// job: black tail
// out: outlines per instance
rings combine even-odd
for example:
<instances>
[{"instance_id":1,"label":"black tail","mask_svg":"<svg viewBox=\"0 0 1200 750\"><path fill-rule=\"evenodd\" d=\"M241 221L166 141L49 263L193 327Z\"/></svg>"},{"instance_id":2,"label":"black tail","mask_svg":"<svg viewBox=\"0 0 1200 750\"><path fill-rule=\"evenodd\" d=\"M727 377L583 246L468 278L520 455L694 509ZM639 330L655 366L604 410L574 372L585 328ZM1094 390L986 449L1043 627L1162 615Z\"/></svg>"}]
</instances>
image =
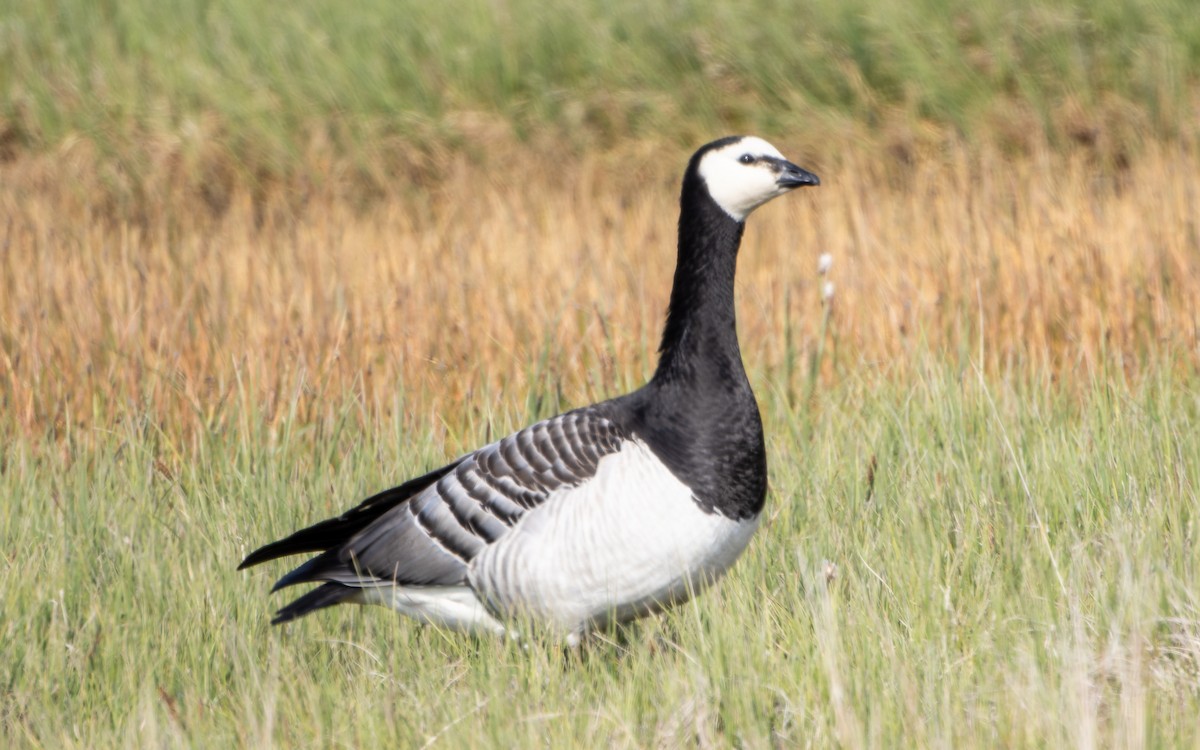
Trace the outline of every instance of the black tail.
<instances>
[{"instance_id":1,"label":"black tail","mask_svg":"<svg viewBox=\"0 0 1200 750\"><path fill-rule=\"evenodd\" d=\"M404 483L399 486L374 495L340 516L323 521L294 533L286 538L267 544L251 553L239 564L238 570L289 555L312 552L321 552L339 547L387 511L405 501L438 480L457 466L456 462Z\"/></svg>"},{"instance_id":2,"label":"black tail","mask_svg":"<svg viewBox=\"0 0 1200 750\"><path fill-rule=\"evenodd\" d=\"M285 623L311 613L320 609L335 605L358 593L359 589L338 583L325 583L325 584L301 596L276 612L275 616L271 621L272 625Z\"/></svg>"},{"instance_id":3,"label":"black tail","mask_svg":"<svg viewBox=\"0 0 1200 750\"><path fill-rule=\"evenodd\" d=\"M285 575L272 590L296 584L337 578L336 572L348 566L340 558L341 548L353 537L389 510L405 502L455 468L459 462L455 462L368 498L354 508L337 517L320 522L260 548L248 555L238 566L239 570L287 555L315 552L322 553ZM355 595L359 588L334 581L330 581L293 601L278 611L271 622L277 624L287 622L317 610L337 604Z\"/></svg>"}]
</instances>

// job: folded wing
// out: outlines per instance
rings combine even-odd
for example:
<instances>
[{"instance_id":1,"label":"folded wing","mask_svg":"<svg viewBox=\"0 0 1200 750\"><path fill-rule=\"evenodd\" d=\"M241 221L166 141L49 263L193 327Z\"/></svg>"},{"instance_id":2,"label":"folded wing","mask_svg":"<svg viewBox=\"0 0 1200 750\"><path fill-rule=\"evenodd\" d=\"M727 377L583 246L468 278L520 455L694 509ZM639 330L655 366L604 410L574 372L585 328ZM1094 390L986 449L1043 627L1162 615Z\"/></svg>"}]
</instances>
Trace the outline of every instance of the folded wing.
<instances>
[{"instance_id":1,"label":"folded wing","mask_svg":"<svg viewBox=\"0 0 1200 750\"><path fill-rule=\"evenodd\" d=\"M601 458L618 450L625 435L604 413L601 405L566 413L533 425L436 470L370 498L340 516L319 523L263 547L247 556L238 569L292 554L315 552L320 553L279 579L273 590L309 581L326 583L280 610L274 622L285 621L351 597L364 588L383 586L466 586L469 565L478 554L504 536L528 512L542 504L554 492L580 485L594 475Z\"/></svg>"}]
</instances>

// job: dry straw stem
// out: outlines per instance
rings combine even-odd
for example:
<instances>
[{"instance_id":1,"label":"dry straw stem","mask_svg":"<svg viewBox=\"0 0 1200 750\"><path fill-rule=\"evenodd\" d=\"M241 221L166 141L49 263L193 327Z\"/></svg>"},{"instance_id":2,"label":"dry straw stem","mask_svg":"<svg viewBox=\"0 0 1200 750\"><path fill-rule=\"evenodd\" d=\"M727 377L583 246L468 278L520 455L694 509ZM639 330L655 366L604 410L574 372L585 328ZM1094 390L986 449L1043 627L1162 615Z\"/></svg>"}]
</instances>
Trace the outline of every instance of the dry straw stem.
<instances>
[{"instance_id":1,"label":"dry straw stem","mask_svg":"<svg viewBox=\"0 0 1200 750\"><path fill-rule=\"evenodd\" d=\"M347 392L360 392L366 412L396 408L395 392L422 393L421 411L451 421L498 398L517 403L529 390L553 384L569 405L634 386L649 373L673 268L677 178L687 155L683 150L647 147L644 158L585 157L570 163L514 159L515 169L485 176L449 155L440 187L427 193L382 199L367 209L315 194L300 213L265 212L250 191L236 191L216 222L115 222L70 199L74 187L13 162L3 166L0 196L0 406L21 432L43 433L109 424L129 413L145 413L180 437L234 422L247 412L274 424L290 411L313 418ZM1195 148L1151 143L1124 169L1103 169L1085 155L1040 151L1013 157L985 147L952 146L905 161L883 159L873 147L814 160L783 143L784 150L822 174L822 187L770 204L751 219L740 260L739 320L745 356L760 381L784 370L786 317L804 357L815 349L820 307L815 261L822 251L838 257L838 366L865 366L903 375L911 350L925 348L973 359L988 372L1013 368L1075 374L1115 365L1132 374L1167 354L1175 366L1194 367L1198 361L1197 302L1200 296L1199 162Z\"/></svg>"}]
</instances>

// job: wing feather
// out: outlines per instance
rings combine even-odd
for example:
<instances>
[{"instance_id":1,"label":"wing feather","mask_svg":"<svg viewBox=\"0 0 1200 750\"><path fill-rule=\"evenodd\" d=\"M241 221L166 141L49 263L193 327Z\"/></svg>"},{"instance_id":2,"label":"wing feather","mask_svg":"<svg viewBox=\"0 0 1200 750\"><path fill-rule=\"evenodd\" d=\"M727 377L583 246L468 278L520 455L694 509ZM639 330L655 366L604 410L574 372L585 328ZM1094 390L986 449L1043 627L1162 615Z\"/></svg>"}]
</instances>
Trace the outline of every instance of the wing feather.
<instances>
[{"instance_id":1,"label":"wing feather","mask_svg":"<svg viewBox=\"0 0 1200 750\"><path fill-rule=\"evenodd\" d=\"M508 527L486 511L486 505L480 502L467 491L459 477L457 471L443 477L438 483L437 492L461 527L487 544L494 542L505 533Z\"/></svg>"},{"instance_id":2,"label":"wing feather","mask_svg":"<svg viewBox=\"0 0 1200 750\"><path fill-rule=\"evenodd\" d=\"M511 527L518 521L523 514L524 508L489 484L481 477L473 463L464 466L460 466L456 474L465 491L486 511L491 514L507 526Z\"/></svg>"}]
</instances>

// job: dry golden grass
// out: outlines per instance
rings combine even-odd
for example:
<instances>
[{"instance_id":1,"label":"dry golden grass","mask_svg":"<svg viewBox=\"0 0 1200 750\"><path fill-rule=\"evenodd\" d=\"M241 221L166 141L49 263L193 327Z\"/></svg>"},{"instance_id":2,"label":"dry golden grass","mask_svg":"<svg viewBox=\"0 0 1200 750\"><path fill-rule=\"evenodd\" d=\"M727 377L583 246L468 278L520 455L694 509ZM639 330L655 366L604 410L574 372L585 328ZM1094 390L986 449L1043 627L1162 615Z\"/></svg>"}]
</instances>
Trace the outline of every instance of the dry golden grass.
<instances>
[{"instance_id":1,"label":"dry golden grass","mask_svg":"<svg viewBox=\"0 0 1200 750\"><path fill-rule=\"evenodd\" d=\"M315 416L350 389L360 389L366 410L395 408L394 391L424 393L421 412L459 414L458 405L487 411L489 398L524 399L530 388L560 389L569 404L613 393L648 375L673 269L677 182L687 152L639 145L618 158L599 156L552 168L542 159L515 160L518 170L489 176L448 155L443 182L423 196L386 198L365 209L315 194L301 212L264 211L249 192L235 190L219 220L121 223L89 210L78 183L57 182L42 164L4 164L0 194L0 405L27 434L109 424L124 414L147 413L179 435L236 422L253 403L260 419L279 420L289 409ZM808 354L821 324L817 254L832 253L836 298L825 374L861 366L903 373L915 347L983 361L988 369L1083 373L1116 363L1129 373L1167 353L1176 366L1197 366L1200 287L1200 158L1193 147L1149 144L1127 167L1103 170L1085 156L1039 151L1013 158L987 148L947 147L922 156L881 157L882 149L864 146L816 162L790 150L822 176L823 186L766 206L750 222L741 258L739 311L744 353L750 367L781 373L773 388L798 388Z\"/></svg>"}]
</instances>

